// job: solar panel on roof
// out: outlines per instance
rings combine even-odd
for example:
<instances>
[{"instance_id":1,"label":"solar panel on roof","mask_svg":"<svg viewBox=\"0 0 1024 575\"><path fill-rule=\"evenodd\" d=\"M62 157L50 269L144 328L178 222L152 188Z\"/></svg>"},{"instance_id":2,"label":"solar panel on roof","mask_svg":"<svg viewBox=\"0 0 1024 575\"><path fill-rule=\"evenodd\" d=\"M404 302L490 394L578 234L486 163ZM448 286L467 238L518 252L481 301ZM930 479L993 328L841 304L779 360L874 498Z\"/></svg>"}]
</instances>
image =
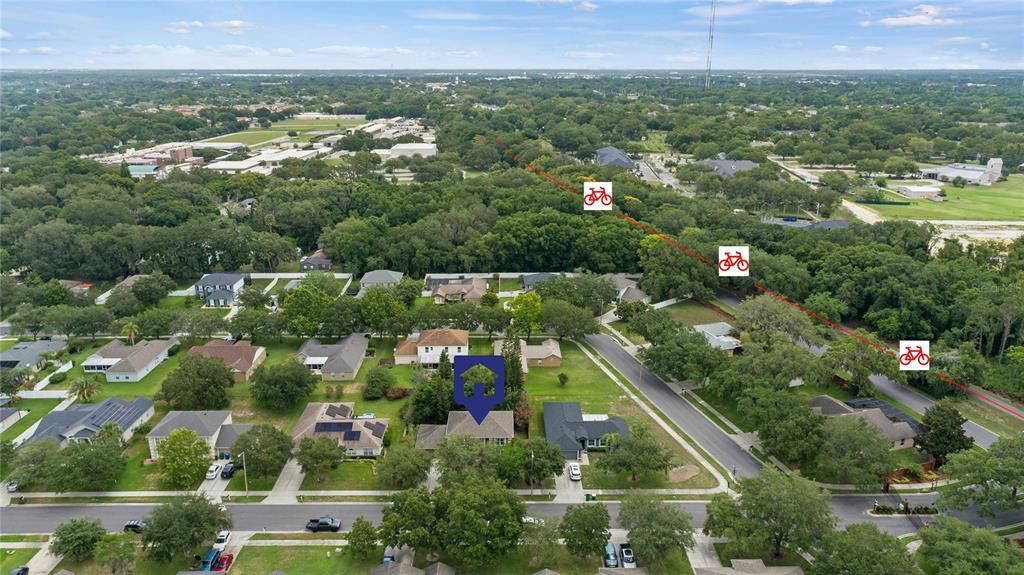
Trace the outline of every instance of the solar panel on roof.
<instances>
[{"instance_id":1,"label":"solar panel on roof","mask_svg":"<svg viewBox=\"0 0 1024 575\"><path fill-rule=\"evenodd\" d=\"M352 428L352 422L319 422L315 424L314 431L317 432L349 432Z\"/></svg>"},{"instance_id":2,"label":"solar panel on roof","mask_svg":"<svg viewBox=\"0 0 1024 575\"><path fill-rule=\"evenodd\" d=\"M332 417L347 417L351 414L351 410L348 406L342 405L329 405L325 411L325 415Z\"/></svg>"},{"instance_id":3,"label":"solar panel on roof","mask_svg":"<svg viewBox=\"0 0 1024 575\"><path fill-rule=\"evenodd\" d=\"M387 430L387 424L380 422L376 422L368 426L371 431L371 433L374 437L381 438Z\"/></svg>"},{"instance_id":4,"label":"solar panel on roof","mask_svg":"<svg viewBox=\"0 0 1024 575\"><path fill-rule=\"evenodd\" d=\"M357 441L360 439L361 433L360 431L346 431L343 436L343 441Z\"/></svg>"}]
</instances>

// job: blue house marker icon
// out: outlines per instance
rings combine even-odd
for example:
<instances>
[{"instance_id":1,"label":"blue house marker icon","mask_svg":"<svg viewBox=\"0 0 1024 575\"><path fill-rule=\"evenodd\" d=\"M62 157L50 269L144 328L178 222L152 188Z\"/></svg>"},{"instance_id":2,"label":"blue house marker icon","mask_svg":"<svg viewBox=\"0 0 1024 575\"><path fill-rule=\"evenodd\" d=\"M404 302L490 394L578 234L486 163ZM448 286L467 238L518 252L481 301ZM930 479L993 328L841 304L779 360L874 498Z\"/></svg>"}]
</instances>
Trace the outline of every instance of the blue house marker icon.
<instances>
[{"instance_id":1,"label":"blue house marker icon","mask_svg":"<svg viewBox=\"0 0 1024 575\"><path fill-rule=\"evenodd\" d=\"M505 400L505 381L504 358L499 355L489 355L487 356L456 356L453 363L454 379L454 402L467 408L479 426L493 408ZM495 374L493 395L486 395L484 382L473 382L473 392L471 396L466 395L466 383L463 378L465 371L479 364Z\"/></svg>"}]
</instances>

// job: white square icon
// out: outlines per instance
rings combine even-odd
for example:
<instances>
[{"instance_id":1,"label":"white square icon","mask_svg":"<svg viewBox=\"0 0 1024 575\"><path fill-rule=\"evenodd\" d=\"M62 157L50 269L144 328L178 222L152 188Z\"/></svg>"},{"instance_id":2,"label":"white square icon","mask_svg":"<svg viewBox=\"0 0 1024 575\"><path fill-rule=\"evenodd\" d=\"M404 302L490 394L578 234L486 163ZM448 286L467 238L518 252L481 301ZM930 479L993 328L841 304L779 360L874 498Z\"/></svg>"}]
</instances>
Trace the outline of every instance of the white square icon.
<instances>
[{"instance_id":1,"label":"white square icon","mask_svg":"<svg viewBox=\"0 0 1024 575\"><path fill-rule=\"evenodd\" d=\"M901 340L899 344L899 352L898 357L900 371L925 371L929 370L930 364L930 341L924 340Z\"/></svg>"},{"instance_id":2,"label":"white square icon","mask_svg":"<svg viewBox=\"0 0 1024 575\"><path fill-rule=\"evenodd\" d=\"M583 198L585 211L612 211L612 182L585 182Z\"/></svg>"},{"instance_id":3,"label":"white square icon","mask_svg":"<svg viewBox=\"0 0 1024 575\"><path fill-rule=\"evenodd\" d=\"M719 246L718 268L720 277L745 277L749 276L749 246Z\"/></svg>"}]
</instances>

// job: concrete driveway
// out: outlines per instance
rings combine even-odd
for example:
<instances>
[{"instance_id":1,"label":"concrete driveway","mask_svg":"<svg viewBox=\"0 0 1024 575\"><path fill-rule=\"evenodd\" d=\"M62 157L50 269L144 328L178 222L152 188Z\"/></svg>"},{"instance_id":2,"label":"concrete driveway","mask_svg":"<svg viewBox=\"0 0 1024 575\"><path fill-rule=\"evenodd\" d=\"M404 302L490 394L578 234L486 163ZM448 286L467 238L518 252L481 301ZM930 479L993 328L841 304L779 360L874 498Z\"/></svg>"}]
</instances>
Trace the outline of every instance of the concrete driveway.
<instances>
[{"instance_id":1,"label":"concrete driveway","mask_svg":"<svg viewBox=\"0 0 1024 575\"><path fill-rule=\"evenodd\" d=\"M566 462L563 473L555 478L556 495L554 501L561 503L580 503L585 501L584 488L583 490L582 481L573 481L569 479L568 467L570 462ZM583 467L583 474L587 473L587 468Z\"/></svg>"}]
</instances>

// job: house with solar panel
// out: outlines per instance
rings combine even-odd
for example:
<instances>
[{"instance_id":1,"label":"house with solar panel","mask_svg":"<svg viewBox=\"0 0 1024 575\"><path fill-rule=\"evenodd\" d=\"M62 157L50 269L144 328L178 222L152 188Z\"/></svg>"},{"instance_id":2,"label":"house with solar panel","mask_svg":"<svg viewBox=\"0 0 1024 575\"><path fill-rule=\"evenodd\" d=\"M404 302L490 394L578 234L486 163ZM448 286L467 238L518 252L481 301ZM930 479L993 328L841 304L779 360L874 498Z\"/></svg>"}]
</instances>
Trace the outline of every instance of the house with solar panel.
<instances>
[{"instance_id":1,"label":"house with solar panel","mask_svg":"<svg viewBox=\"0 0 1024 575\"><path fill-rule=\"evenodd\" d=\"M348 457L378 457L384 446L384 437L388 429L388 419L378 418L371 414L356 415L353 403L325 403L315 402L308 404L293 431L293 438L296 444L303 438L329 437L335 439L345 450Z\"/></svg>"},{"instance_id":2,"label":"house with solar panel","mask_svg":"<svg viewBox=\"0 0 1024 575\"><path fill-rule=\"evenodd\" d=\"M47 438L55 438L63 447L72 442L89 442L107 423L112 423L122 430L122 439L127 442L136 430L154 416L154 403L148 398L139 398L129 401L118 398L109 398L99 403L91 404L75 404L64 410L55 410L43 417L32 436L23 443L24 445Z\"/></svg>"}]
</instances>

